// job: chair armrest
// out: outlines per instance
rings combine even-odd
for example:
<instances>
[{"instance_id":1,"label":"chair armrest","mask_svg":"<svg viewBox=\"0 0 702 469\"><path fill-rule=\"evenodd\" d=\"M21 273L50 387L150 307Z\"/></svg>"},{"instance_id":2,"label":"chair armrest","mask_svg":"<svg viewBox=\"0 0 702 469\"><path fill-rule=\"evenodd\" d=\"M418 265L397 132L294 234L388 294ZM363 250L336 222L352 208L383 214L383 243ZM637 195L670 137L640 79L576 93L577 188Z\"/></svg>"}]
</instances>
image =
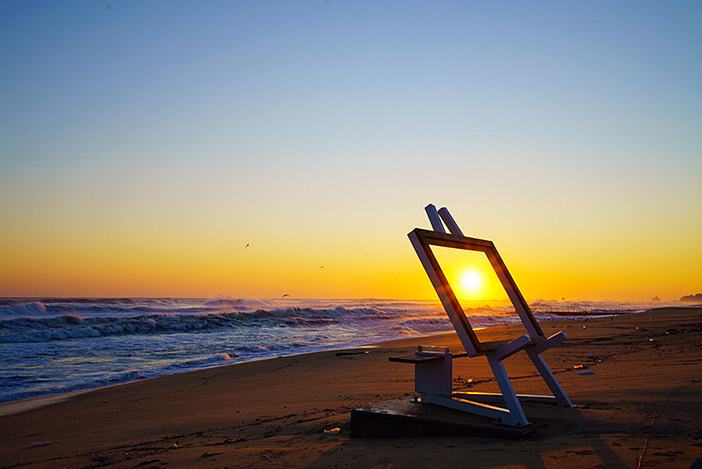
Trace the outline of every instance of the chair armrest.
<instances>
[{"instance_id":1,"label":"chair armrest","mask_svg":"<svg viewBox=\"0 0 702 469\"><path fill-rule=\"evenodd\" d=\"M566 339L566 335L563 331L559 331L559 332L555 334L535 345L531 348L530 352L537 354L542 353L550 348L559 344Z\"/></svg>"},{"instance_id":2,"label":"chair armrest","mask_svg":"<svg viewBox=\"0 0 702 469\"><path fill-rule=\"evenodd\" d=\"M527 347L531 342L530 338L526 335L522 335L499 348L494 352L494 356L499 360L502 360Z\"/></svg>"}]
</instances>

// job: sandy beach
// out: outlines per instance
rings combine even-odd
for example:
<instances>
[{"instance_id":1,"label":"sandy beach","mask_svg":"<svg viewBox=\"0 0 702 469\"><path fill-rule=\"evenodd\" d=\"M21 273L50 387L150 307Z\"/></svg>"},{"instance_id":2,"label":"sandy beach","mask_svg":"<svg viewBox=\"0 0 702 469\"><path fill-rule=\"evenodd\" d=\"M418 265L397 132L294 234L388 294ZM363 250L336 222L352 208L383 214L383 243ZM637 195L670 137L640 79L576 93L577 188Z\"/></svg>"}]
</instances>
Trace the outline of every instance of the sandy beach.
<instances>
[{"instance_id":1,"label":"sandy beach","mask_svg":"<svg viewBox=\"0 0 702 469\"><path fill-rule=\"evenodd\" d=\"M541 323L547 334L563 329L569 339L543 355L577 407L571 410L542 404L526 404L523 408L536 429L531 437L518 441L479 437L394 438L380 439L350 438L350 413L353 408L413 394L413 367L388 361L389 357L412 352L418 344L451 346L452 350L461 350L455 333L389 342L349 354L331 351L233 365L179 374L87 392L9 404L0 407L0 466L5 467L383 467L571 467L689 467L702 457L702 425L699 421L702 396L702 307L656 309L642 313ZM483 391L497 390L484 358L464 359L454 361L454 387ZM522 353L504 362L518 392L545 393L545 387ZM483 336L505 337L516 325L485 330ZM584 369L595 374L580 375Z\"/></svg>"}]
</instances>

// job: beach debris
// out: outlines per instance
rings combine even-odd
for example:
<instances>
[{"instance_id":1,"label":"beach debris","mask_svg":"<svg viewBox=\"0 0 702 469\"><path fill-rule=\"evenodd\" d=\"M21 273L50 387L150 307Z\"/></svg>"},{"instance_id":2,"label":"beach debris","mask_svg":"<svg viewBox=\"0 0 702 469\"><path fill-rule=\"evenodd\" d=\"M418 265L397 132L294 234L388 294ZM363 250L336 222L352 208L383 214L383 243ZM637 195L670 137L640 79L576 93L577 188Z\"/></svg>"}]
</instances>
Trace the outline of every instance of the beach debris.
<instances>
[{"instance_id":1,"label":"beach debris","mask_svg":"<svg viewBox=\"0 0 702 469\"><path fill-rule=\"evenodd\" d=\"M356 355L360 355L369 354L369 351L365 350L366 351L344 351L338 352L334 355L339 356Z\"/></svg>"},{"instance_id":2,"label":"beach debris","mask_svg":"<svg viewBox=\"0 0 702 469\"><path fill-rule=\"evenodd\" d=\"M25 447L22 449L30 449L34 448L47 446L51 445L55 443L60 443L60 439L55 441L41 441L32 443L32 444Z\"/></svg>"},{"instance_id":3,"label":"beach debris","mask_svg":"<svg viewBox=\"0 0 702 469\"><path fill-rule=\"evenodd\" d=\"M595 359L595 355L593 354L588 354L587 353L586 358L591 359Z\"/></svg>"},{"instance_id":4,"label":"beach debris","mask_svg":"<svg viewBox=\"0 0 702 469\"><path fill-rule=\"evenodd\" d=\"M658 340L651 338L649 338L649 342L653 344L658 344L659 342Z\"/></svg>"},{"instance_id":5,"label":"beach debris","mask_svg":"<svg viewBox=\"0 0 702 469\"><path fill-rule=\"evenodd\" d=\"M212 453L204 452L198 459L214 458L213 457L224 454L224 453L221 452L217 453ZM239 467L244 467L243 465Z\"/></svg>"},{"instance_id":6,"label":"beach debris","mask_svg":"<svg viewBox=\"0 0 702 469\"><path fill-rule=\"evenodd\" d=\"M593 375L596 373L593 371L582 371L577 374L581 375Z\"/></svg>"},{"instance_id":7,"label":"beach debris","mask_svg":"<svg viewBox=\"0 0 702 469\"><path fill-rule=\"evenodd\" d=\"M338 427L336 427L329 429L325 429L324 432L326 434L337 434L342 430Z\"/></svg>"},{"instance_id":8,"label":"beach debris","mask_svg":"<svg viewBox=\"0 0 702 469\"><path fill-rule=\"evenodd\" d=\"M473 387L474 383L472 378L463 378L459 376L452 380L459 386L466 387L468 388Z\"/></svg>"},{"instance_id":9,"label":"beach debris","mask_svg":"<svg viewBox=\"0 0 702 469\"><path fill-rule=\"evenodd\" d=\"M584 365L580 364L576 364L578 365L573 365L573 369L580 369L584 368Z\"/></svg>"}]
</instances>

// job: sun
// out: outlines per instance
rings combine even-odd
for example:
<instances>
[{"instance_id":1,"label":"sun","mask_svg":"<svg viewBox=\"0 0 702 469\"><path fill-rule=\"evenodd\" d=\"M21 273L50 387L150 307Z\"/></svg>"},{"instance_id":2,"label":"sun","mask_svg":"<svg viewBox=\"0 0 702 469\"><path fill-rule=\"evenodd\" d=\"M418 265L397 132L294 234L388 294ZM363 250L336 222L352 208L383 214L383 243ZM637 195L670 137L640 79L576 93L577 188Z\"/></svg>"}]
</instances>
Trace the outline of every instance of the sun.
<instances>
[{"instance_id":1,"label":"sun","mask_svg":"<svg viewBox=\"0 0 702 469\"><path fill-rule=\"evenodd\" d=\"M462 287L463 291L469 294L474 294L478 293L481 289L483 284L483 280L481 275L477 271L473 270L469 270L462 273L460 282Z\"/></svg>"}]
</instances>

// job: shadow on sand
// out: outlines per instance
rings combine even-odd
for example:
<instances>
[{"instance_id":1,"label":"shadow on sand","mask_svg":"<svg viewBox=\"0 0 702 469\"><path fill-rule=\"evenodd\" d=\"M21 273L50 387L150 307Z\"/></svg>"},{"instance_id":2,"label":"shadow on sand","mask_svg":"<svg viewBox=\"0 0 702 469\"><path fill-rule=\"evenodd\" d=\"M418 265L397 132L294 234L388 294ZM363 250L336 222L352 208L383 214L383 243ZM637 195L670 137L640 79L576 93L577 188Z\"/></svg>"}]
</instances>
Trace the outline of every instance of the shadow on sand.
<instances>
[{"instance_id":1,"label":"shadow on sand","mask_svg":"<svg viewBox=\"0 0 702 469\"><path fill-rule=\"evenodd\" d=\"M624 423L603 424L599 419L591 419L585 416L580 408L570 409L549 405L525 403L524 408L532 423L536 428L531 436L520 440L483 437L479 435L456 437L380 438L350 438L350 423L343 426L340 436L344 442L321 455L310 467L319 468L385 467L390 468L433 467L515 467L535 468L568 467L636 467L637 452L640 448L641 440L634 446L613 436L641 432L641 426ZM589 403L586 407L596 412L612 406L608 404Z\"/></svg>"}]
</instances>

